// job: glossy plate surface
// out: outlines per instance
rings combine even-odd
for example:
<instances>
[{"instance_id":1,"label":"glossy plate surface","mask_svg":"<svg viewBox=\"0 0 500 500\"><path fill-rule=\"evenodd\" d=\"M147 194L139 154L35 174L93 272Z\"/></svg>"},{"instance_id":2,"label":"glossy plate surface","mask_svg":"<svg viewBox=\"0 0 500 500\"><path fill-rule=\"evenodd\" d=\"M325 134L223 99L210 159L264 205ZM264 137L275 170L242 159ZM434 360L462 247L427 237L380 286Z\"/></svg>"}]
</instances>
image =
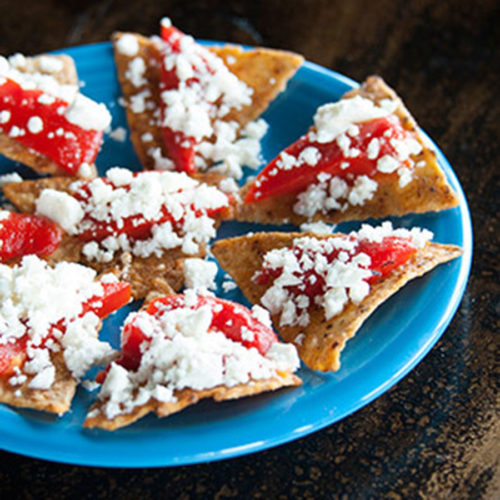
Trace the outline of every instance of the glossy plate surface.
<instances>
[{"instance_id":1,"label":"glossy plate surface","mask_svg":"<svg viewBox=\"0 0 500 500\"><path fill-rule=\"evenodd\" d=\"M50 460L85 465L138 467L189 464L234 457L264 449L299 438L340 420L368 403L386 391L412 369L439 339L454 315L465 289L471 262L472 240L470 215L464 195L456 176L442 153L438 151L439 161L460 200L460 207L437 214L414 215L392 219L396 227L422 226L433 231L437 242L458 244L465 250L462 258L441 266L426 276L411 283L377 310L348 344L342 356L342 367L336 374L321 374L302 367L299 373L304 382L302 387L226 403L203 402L163 421L151 415L129 427L113 432L82 429L86 410L96 395L79 388L70 413L61 418L0 405L0 447L6 450ZM264 158L268 161L307 129L318 106L339 99L343 93L358 85L347 77L306 62L289 84L287 90L274 101L264 116L271 126L263 142ZM112 128L127 127L123 108L117 104L120 92L116 78L111 46L104 43L64 50L76 60L80 79L85 82L82 92L96 100L107 104L113 115ZM102 175L109 166L120 165L139 170L140 165L126 134L127 141L119 142L107 137L97 162ZM120 311L105 322L101 335L118 346L119 326L130 309ZM255 224L223 223L217 237L227 237L267 229ZM0 174L18 170L24 177L32 177L31 171L0 157ZM219 287L218 295L247 303L237 289L225 295ZM340 224L339 229L345 231L357 228L358 224ZM225 273L219 272L219 285Z\"/></svg>"}]
</instances>

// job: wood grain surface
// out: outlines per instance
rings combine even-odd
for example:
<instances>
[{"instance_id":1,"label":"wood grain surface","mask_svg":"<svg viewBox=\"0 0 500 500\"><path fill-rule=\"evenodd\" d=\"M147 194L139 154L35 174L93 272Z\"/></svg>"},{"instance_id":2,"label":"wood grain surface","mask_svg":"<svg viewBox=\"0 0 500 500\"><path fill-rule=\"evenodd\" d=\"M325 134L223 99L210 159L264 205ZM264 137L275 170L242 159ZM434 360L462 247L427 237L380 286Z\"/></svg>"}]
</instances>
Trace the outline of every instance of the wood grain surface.
<instances>
[{"instance_id":1,"label":"wood grain surface","mask_svg":"<svg viewBox=\"0 0 500 500\"><path fill-rule=\"evenodd\" d=\"M72 45L108 40L114 30L157 33L158 19L166 14L182 29L198 37L269 46L300 52L307 58L358 80L377 72L402 96L418 121L443 149L463 185L471 208L475 234L475 254L471 278L464 299L452 323L430 354L397 386L351 417L303 439L252 455L215 463L165 469L97 469L55 464L0 451L0 497L5 499L100 498L135 499L248 498L285 499L289 498L500 499L500 423L498 327L500 320L498 265L499 243L499 120L500 3L493 1L382 0L378 1L304 0L220 0L119 2L110 0L69 2L45 0L19 2L0 0L0 53L24 52L30 54Z\"/></svg>"}]
</instances>

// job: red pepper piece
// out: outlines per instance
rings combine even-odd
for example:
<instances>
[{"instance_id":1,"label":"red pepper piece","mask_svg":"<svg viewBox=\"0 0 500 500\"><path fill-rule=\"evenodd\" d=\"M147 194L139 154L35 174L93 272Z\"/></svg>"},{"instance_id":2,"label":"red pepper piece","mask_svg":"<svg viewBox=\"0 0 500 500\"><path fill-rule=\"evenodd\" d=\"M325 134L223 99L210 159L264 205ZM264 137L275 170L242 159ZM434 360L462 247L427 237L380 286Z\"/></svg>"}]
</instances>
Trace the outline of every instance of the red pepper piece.
<instances>
[{"instance_id":1,"label":"red pepper piece","mask_svg":"<svg viewBox=\"0 0 500 500\"><path fill-rule=\"evenodd\" d=\"M35 89L24 89L16 82L7 78L4 83L0 85L0 109L10 112L10 119L5 123L0 125L0 130L9 135L14 126L24 131L24 135L18 135L13 138L29 148L51 159L69 174L76 174L80 165L84 163L93 164L95 160L102 141L103 131L86 130L70 122L65 118L64 113L68 107L68 103L59 98L53 98L52 104L41 104L39 99L43 92ZM28 126L29 119L36 116L42 120L43 127L39 133L30 133Z\"/></svg>"},{"instance_id":2,"label":"red pepper piece","mask_svg":"<svg viewBox=\"0 0 500 500\"><path fill-rule=\"evenodd\" d=\"M103 291L103 295L98 297L93 297L83 305L83 309L82 316L88 312L92 312L101 318L105 318L110 314L130 302L131 294L130 284L126 282L111 282L109 283L102 283Z\"/></svg>"},{"instance_id":3,"label":"red pepper piece","mask_svg":"<svg viewBox=\"0 0 500 500\"><path fill-rule=\"evenodd\" d=\"M43 217L35 215L29 215L11 212L6 218L0 219L0 262L5 262L11 259L33 254L40 256L44 256L49 255L54 252L59 245L63 234L63 230L58 225Z\"/></svg>"},{"instance_id":4,"label":"red pepper piece","mask_svg":"<svg viewBox=\"0 0 500 500\"><path fill-rule=\"evenodd\" d=\"M187 136L181 132L175 131L168 127L162 127L162 131L164 142L168 152L169 156L174 163L177 170L192 174L196 173L196 168L194 163L196 140L192 137ZM176 28L172 26L166 27L162 25L161 32L162 38L171 52L176 53L180 52L180 47L181 39L186 35ZM161 90L170 90L179 88L179 80L176 72L176 68L168 69L162 63L162 83ZM165 117L165 105L163 99L160 98L162 119ZM186 81L187 85L198 81L196 77ZM204 49L200 46L201 51Z\"/></svg>"},{"instance_id":5,"label":"red pepper piece","mask_svg":"<svg viewBox=\"0 0 500 500\"><path fill-rule=\"evenodd\" d=\"M394 154L394 147L389 143L390 139L404 139L409 133L402 126L397 117L389 116L358 124L359 134L351 138L351 148L357 148L362 152L359 156L352 158L346 158L336 141L325 143L311 142L307 133L283 151L297 159L301 152L308 147L314 147L319 150L320 158L317 164L312 166L305 163L287 170L277 167L280 155L273 159L256 178L245 197L245 202L256 202L266 199L292 193L304 191L309 185L315 182L318 174L323 172L346 179L347 174L374 176L377 172L377 159L369 159L366 153L369 142L374 138L381 139L381 147L378 157L388 154ZM347 169L342 169L341 164L348 161L350 165ZM273 169L277 169L276 175L269 175Z\"/></svg>"},{"instance_id":6,"label":"red pepper piece","mask_svg":"<svg viewBox=\"0 0 500 500\"><path fill-rule=\"evenodd\" d=\"M21 367L26 359L26 345L27 337L22 337L22 338L13 343L8 343L0 345L0 375L5 376L9 376L14 374L14 367Z\"/></svg>"},{"instance_id":7,"label":"red pepper piece","mask_svg":"<svg viewBox=\"0 0 500 500\"><path fill-rule=\"evenodd\" d=\"M409 239L400 237L390 236L385 238L379 243L363 240L359 243L358 250L370 256L371 260L370 269L375 273L367 282L372 283L378 281L383 277L386 276L395 269L403 265L416 253L417 249Z\"/></svg>"}]
</instances>

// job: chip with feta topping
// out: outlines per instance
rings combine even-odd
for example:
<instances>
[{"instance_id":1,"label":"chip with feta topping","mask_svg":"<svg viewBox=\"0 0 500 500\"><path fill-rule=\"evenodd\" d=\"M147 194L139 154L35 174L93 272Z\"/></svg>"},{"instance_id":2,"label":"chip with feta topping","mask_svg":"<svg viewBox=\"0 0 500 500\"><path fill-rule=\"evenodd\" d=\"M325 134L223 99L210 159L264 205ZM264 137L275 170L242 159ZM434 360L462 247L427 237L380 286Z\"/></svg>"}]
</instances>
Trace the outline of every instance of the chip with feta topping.
<instances>
[{"instance_id":1,"label":"chip with feta topping","mask_svg":"<svg viewBox=\"0 0 500 500\"><path fill-rule=\"evenodd\" d=\"M332 223L442 210L457 206L458 198L449 185L432 149L399 97L378 77L369 77L360 87L347 93L337 102L326 104L318 108L313 120L314 124L304 135L283 151L263 169L257 177L242 187L240 195L244 202L237 204L236 220L274 224L288 222L299 225L305 222L321 221Z\"/></svg>"},{"instance_id":2,"label":"chip with feta topping","mask_svg":"<svg viewBox=\"0 0 500 500\"><path fill-rule=\"evenodd\" d=\"M303 61L301 56L288 52L261 48L245 50L238 46L204 47L169 24L162 23L162 40L158 37L147 38L133 33L117 33L113 37L117 70L126 105L127 117L134 147L145 169L178 169L191 173L212 168L229 177L238 178L242 177L242 167L258 168L262 163L260 141L267 129L267 123L258 118L291 78Z\"/></svg>"},{"instance_id":3,"label":"chip with feta topping","mask_svg":"<svg viewBox=\"0 0 500 500\"><path fill-rule=\"evenodd\" d=\"M94 270L75 263L61 262L52 267L35 255L23 257L20 263L11 267L0 263L0 401L11 405L53 412L60 415L68 411L79 379L94 365L107 363L113 354L111 346L97 338L102 319L130 301L130 287L128 283L120 282L112 275L105 275L98 279Z\"/></svg>"},{"instance_id":4,"label":"chip with feta topping","mask_svg":"<svg viewBox=\"0 0 500 500\"><path fill-rule=\"evenodd\" d=\"M102 142L103 132L111 123L111 116L105 105L94 101L80 93L75 65L72 59L68 56L43 55L35 57L25 57L19 54L7 58L0 56L0 153L15 161L26 164L38 172L47 174L89 177L95 177L96 171L94 163Z\"/></svg>"},{"instance_id":5,"label":"chip with feta topping","mask_svg":"<svg viewBox=\"0 0 500 500\"><path fill-rule=\"evenodd\" d=\"M279 342L271 327L268 313L257 305L252 311L237 303L208 296L200 296L191 290L184 295L175 295L157 298L139 312L130 314L124 324L121 341L121 355L97 379L103 383L97 401L88 414L84 426L113 430L132 423L151 411L163 418L205 398L211 398L217 401L239 398L285 387L301 385L301 381L294 373L301 365L294 345Z\"/></svg>"},{"instance_id":6,"label":"chip with feta topping","mask_svg":"<svg viewBox=\"0 0 500 500\"><path fill-rule=\"evenodd\" d=\"M276 232L261 233L216 241L212 247L212 252L224 270L228 272L251 303L262 305L270 312L276 329L284 340L295 344L303 361L312 369L325 371L338 370L340 366L340 354L349 338L353 337L364 321L374 310L409 281L423 275L438 265L461 256L461 249L453 245L444 245L428 242L432 235L429 231L418 229L393 229L391 223L387 222L378 227L363 225L359 231L349 234L280 233Z\"/></svg>"}]
</instances>

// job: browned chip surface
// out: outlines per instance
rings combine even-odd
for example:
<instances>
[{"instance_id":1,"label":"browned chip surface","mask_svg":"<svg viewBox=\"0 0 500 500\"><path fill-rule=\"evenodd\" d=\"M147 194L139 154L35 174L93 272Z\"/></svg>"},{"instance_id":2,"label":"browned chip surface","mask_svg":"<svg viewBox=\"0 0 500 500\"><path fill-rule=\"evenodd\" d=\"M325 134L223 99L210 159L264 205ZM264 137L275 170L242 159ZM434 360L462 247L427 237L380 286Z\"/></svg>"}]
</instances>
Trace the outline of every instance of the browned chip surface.
<instances>
[{"instance_id":1,"label":"browned chip surface","mask_svg":"<svg viewBox=\"0 0 500 500\"><path fill-rule=\"evenodd\" d=\"M36 171L40 173L55 175L68 175L68 173L57 164L44 155L35 152L25 146L19 142L0 132L0 153L13 160L24 164L32 168ZM40 64L40 56L30 58L26 58L26 67L17 69L26 73L38 72L52 75L60 84L78 84L78 79L75 65L71 57L64 55L50 57L55 57L63 62L63 69L57 73L44 71ZM95 166L92 165L94 177L96 174Z\"/></svg>"},{"instance_id":2,"label":"browned chip surface","mask_svg":"<svg viewBox=\"0 0 500 500\"><path fill-rule=\"evenodd\" d=\"M311 219L315 221L319 220L332 223L351 220L363 220L369 218L382 218L392 215L403 215L409 213L420 213L448 209L458 205L458 199L448 183L437 161L436 154L426 144L420 132L417 136L424 148L421 154L413 158L417 162L424 161L424 166L413 168L413 180L404 187L400 187L397 174L385 175L378 174L374 178L379 185L374 197L360 206L349 206L346 211L333 210L326 213L317 212ZM293 212L293 207L297 200L297 194L291 194L237 206L235 216L237 220L270 224L278 224L286 221L297 225L310 220ZM360 95L377 103L384 99L396 99L399 103L395 113L401 120L406 129L418 131L415 121L393 90L388 87L380 77L372 76L359 88L348 92L345 97ZM250 187L249 183L242 188L241 196L243 199Z\"/></svg>"},{"instance_id":3,"label":"browned chip surface","mask_svg":"<svg viewBox=\"0 0 500 500\"><path fill-rule=\"evenodd\" d=\"M149 38L132 33L128 33L136 37L139 44L139 52L130 58L115 50L115 58L118 76L126 103L126 111L131 137L135 150L145 169L155 169L155 161L152 151L168 159L168 153L163 142L161 130L157 125L160 99L159 94L159 86L161 78L160 67L160 54L157 44ZM268 106L271 101L285 88L287 81L291 78L303 61L301 56L288 52L261 48L245 51L237 46L210 47L209 49L221 57L232 72L253 89L252 104L229 114L226 120L234 120L243 125L257 118ZM130 62L134 57L140 57L146 62L145 81L143 85L137 87L125 76ZM145 95L145 107L138 112L134 112L130 104L137 100L137 95ZM126 33L117 33L112 37L116 48L116 42Z\"/></svg>"},{"instance_id":4,"label":"browned chip surface","mask_svg":"<svg viewBox=\"0 0 500 500\"><path fill-rule=\"evenodd\" d=\"M134 256L128 252L118 254L111 262L103 263L86 259L82 252L83 242L74 236L65 235L58 249L46 259L51 263L66 261L79 262L92 268L101 273L112 272L121 280L130 282L133 299L143 298L151 291L156 290L161 292L167 290L171 287L176 291L182 287L184 282L183 264L185 259L197 257L202 258L206 255L206 249L201 249L198 253L186 255L178 248L164 251L160 257L152 256L145 258ZM6 197L20 210L27 213L32 213L36 210L35 202L43 189L50 188L66 192L70 192L70 186L76 179L65 177L54 177L6 184L3 188ZM216 186L223 177L221 174L207 173L195 175L196 179ZM232 209L228 208L221 213L221 217L229 217Z\"/></svg>"},{"instance_id":5,"label":"browned chip surface","mask_svg":"<svg viewBox=\"0 0 500 500\"><path fill-rule=\"evenodd\" d=\"M46 390L28 388L29 383L33 377L29 377L24 384L17 386L10 385L6 377L0 378L0 402L19 407L28 408L50 412L60 415L68 411L78 383L67 369L61 354L55 354L52 359L56 369L55 381L52 386Z\"/></svg>"},{"instance_id":6,"label":"browned chip surface","mask_svg":"<svg viewBox=\"0 0 500 500\"><path fill-rule=\"evenodd\" d=\"M91 428L96 427L111 431L131 424L149 413L154 412L160 417L164 417L180 411L188 406L194 405L201 399L211 398L218 402L227 400L236 399L265 392L272 391L288 386L299 386L302 382L297 376L288 373L286 375L267 380L257 380L247 384L241 384L233 387L219 386L211 389L201 390L184 389L175 393L178 402L170 403L163 403L156 401L151 401L134 409L133 413L120 415L112 419L107 419L104 414L100 413L96 416L92 417L87 417L83 426ZM90 410L99 409L102 405L98 401Z\"/></svg>"},{"instance_id":7,"label":"browned chip surface","mask_svg":"<svg viewBox=\"0 0 500 500\"><path fill-rule=\"evenodd\" d=\"M381 304L409 281L424 274L440 264L461 256L461 250L453 245L444 245L429 243L422 249L406 264L371 286L370 294L358 305L349 303L340 314L328 320L325 319L323 309L318 306L309 309L310 322L307 327L291 326L279 327L279 315L273 317L273 323L284 340L295 344L302 360L312 369L325 371L338 370L340 366L339 356L347 340L353 336L368 316ZM217 241L212 247L212 251L222 267L231 275L249 301L256 305L269 286L254 284L252 277L262 266L264 255L272 249L292 246L294 238L308 236L308 233L283 233L269 232ZM320 239L325 239L336 235L310 235ZM300 333L304 333L305 337L300 343L295 340Z\"/></svg>"}]
</instances>

